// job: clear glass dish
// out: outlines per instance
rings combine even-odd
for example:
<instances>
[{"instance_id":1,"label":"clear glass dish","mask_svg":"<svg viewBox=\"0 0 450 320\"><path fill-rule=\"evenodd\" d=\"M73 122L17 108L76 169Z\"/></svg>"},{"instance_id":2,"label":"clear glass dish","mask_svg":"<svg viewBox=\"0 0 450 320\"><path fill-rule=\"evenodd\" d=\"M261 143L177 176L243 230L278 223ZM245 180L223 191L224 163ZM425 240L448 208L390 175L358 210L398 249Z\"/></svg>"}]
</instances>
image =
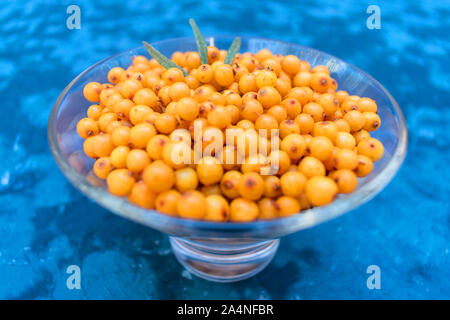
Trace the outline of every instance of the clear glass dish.
<instances>
[{"instance_id":1,"label":"clear glass dish","mask_svg":"<svg viewBox=\"0 0 450 320\"><path fill-rule=\"evenodd\" d=\"M400 167L405 156L407 143L407 131L403 114L393 97L373 78L354 66L326 53L296 44L262 38L242 37L241 52L256 52L262 48L266 48L277 54L293 54L313 65L327 65L331 71L331 76L338 81L339 89L347 90L351 94L370 97L376 100L383 125L372 135L384 143L385 151L383 158L375 164L373 172L367 177L359 180L358 190L349 195L341 195L330 205L314 208L289 217L268 221L257 221L249 223L220 223L183 219L161 214L153 210L143 209L132 204L125 199L114 196L107 191L105 182L97 178L92 172L93 161L84 154L82 146L83 140L76 132L76 125L79 119L85 117L87 108L92 104L83 97L83 86L91 81L106 82L109 69L118 66L127 67L135 55L148 55L144 48L140 47L117 54L94 65L83 72L70 83L59 96L51 112L48 125L48 137L51 149L59 167L72 184L87 196L105 208L118 215L168 234L171 238L171 245L178 260L192 273L208 280L226 282L241 280L250 277L263 269L273 257L277 249L280 237L318 224L346 213L372 198L388 184ZM196 44L194 38L178 38L157 42L152 45L164 54L169 56L176 51L196 51ZM206 39L221 49L228 49L234 37L218 36Z\"/></svg>"}]
</instances>

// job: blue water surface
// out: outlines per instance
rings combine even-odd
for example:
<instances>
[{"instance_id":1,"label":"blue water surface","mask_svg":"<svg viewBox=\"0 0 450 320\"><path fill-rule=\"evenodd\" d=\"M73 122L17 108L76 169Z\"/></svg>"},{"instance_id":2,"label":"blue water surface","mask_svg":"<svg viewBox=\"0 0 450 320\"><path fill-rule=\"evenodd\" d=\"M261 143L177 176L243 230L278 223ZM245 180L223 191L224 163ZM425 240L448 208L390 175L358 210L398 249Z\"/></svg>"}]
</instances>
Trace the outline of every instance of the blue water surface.
<instances>
[{"instance_id":1,"label":"blue water surface","mask_svg":"<svg viewBox=\"0 0 450 320\"><path fill-rule=\"evenodd\" d=\"M450 1L231 1L200 1L98 1L77 0L65 1L0 1L0 92L3 115L0 119L0 299L175 299L179 298L232 299L429 299L450 298L450 209L449 130L450 108L449 97ZM94 63L115 53L140 45L142 40L152 41L190 35L189 17L195 18L204 34L252 35L291 41L328 52L358 66L379 80L398 101L406 116L409 132L408 154L403 166L391 184L371 202L340 218L284 238L277 255L268 268L253 278L236 284L216 284L195 278L181 268L173 256L166 236L118 217L101 208L73 188L58 169L49 150L46 134L48 115L57 96L76 75ZM67 8L71 3L81 7L81 30L70 30L66 28ZM81 267L81 290L68 290L66 269L70 264ZM368 265L379 265L381 272L381 290L369 290L366 285ZM381 11L381 29L368 30L366 8L372 4L378 5Z\"/></svg>"}]
</instances>

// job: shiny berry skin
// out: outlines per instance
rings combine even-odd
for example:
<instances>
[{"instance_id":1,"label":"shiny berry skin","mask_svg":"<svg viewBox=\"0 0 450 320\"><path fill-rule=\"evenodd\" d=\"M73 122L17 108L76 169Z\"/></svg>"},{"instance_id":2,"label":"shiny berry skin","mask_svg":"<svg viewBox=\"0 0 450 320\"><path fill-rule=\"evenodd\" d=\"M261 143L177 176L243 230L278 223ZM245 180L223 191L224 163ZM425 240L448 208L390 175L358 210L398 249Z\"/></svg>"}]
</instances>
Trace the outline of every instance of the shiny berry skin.
<instances>
[{"instance_id":1,"label":"shiny berry skin","mask_svg":"<svg viewBox=\"0 0 450 320\"><path fill-rule=\"evenodd\" d=\"M372 160L368 157L364 155L358 155L358 165L355 171L358 177L364 177L368 175L372 172L373 168L373 164Z\"/></svg>"},{"instance_id":2,"label":"shiny berry skin","mask_svg":"<svg viewBox=\"0 0 450 320\"><path fill-rule=\"evenodd\" d=\"M320 121L322 122L317 122L315 123L313 128L312 135L315 137L320 136L324 136L328 138L334 143L338 132L338 128L336 124L334 122L330 121Z\"/></svg>"},{"instance_id":3,"label":"shiny berry skin","mask_svg":"<svg viewBox=\"0 0 450 320\"><path fill-rule=\"evenodd\" d=\"M311 178L317 176L325 176L326 172L326 171L325 167L321 161L316 158L309 156L303 158L300 162L298 166L298 171L304 174L307 178Z\"/></svg>"},{"instance_id":4,"label":"shiny berry skin","mask_svg":"<svg viewBox=\"0 0 450 320\"><path fill-rule=\"evenodd\" d=\"M248 100L244 102L243 101L241 112L241 117L246 120L251 120L249 121L255 122L258 117L263 114L263 107L259 101L251 99Z\"/></svg>"},{"instance_id":5,"label":"shiny berry skin","mask_svg":"<svg viewBox=\"0 0 450 320\"><path fill-rule=\"evenodd\" d=\"M359 98L361 99L357 100L357 105L358 103L360 112L371 112L376 113L377 111L377 106L374 100L369 98Z\"/></svg>"},{"instance_id":6,"label":"shiny berry skin","mask_svg":"<svg viewBox=\"0 0 450 320\"><path fill-rule=\"evenodd\" d=\"M291 134L298 134L300 133L300 129L299 125L293 120L289 119L281 122L279 126L279 135L281 139L285 139L284 138Z\"/></svg>"},{"instance_id":7,"label":"shiny berry skin","mask_svg":"<svg viewBox=\"0 0 450 320\"><path fill-rule=\"evenodd\" d=\"M301 135L297 134L290 134L283 139L281 143L281 150L285 151L290 157L292 159L297 160L295 159L299 159L304 155L306 148L306 144L305 140Z\"/></svg>"},{"instance_id":8,"label":"shiny berry skin","mask_svg":"<svg viewBox=\"0 0 450 320\"><path fill-rule=\"evenodd\" d=\"M259 215L259 209L257 205L252 201L241 198L237 198L232 201L230 205L230 220L237 222L248 222L253 221L257 219Z\"/></svg>"},{"instance_id":9,"label":"shiny berry skin","mask_svg":"<svg viewBox=\"0 0 450 320\"><path fill-rule=\"evenodd\" d=\"M296 197L300 196L304 189L305 184L307 180L306 176L300 172L296 171L297 172L287 172L281 176L280 180L282 193L287 196Z\"/></svg>"},{"instance_id":10,"label":"shiny berry skin","mask_svg":"<svg viewBox=\"0 0 450 320\"><path fill-rule=\"evenodd\" d=\"M109 157L103 157L98 159L97 159L95 163L94 162L93 170L94 172L97 176L98 177L105 180L112 169L113 168Z\"/></svg>"},{"instance_id":11,"label":"shiny berry skin","mask_svg":"<svg viewBox=\"0 0 450 320\"><path fill-rule=\"evenodd\" d=\"M109 81L114 84L116 84L120 82L122 77L125 72L126 71L122 68L118 67L113 67L108 73L108 81Z\"/></svg>"},{"instance_id":12,"label":"shiny berry skin","mask_svg":"<svg viewBox=\"0 0 450 320\"><path fill-rule=\"evenodd\" d=\"M195 190L191 190L182 194L180 199L177 205L177 210L180 217L192 219L203 219L206 213L206 209L207 205L205 196L200 192Z\"/></svg>"},{"instance_id":13,"label":"shiny berry skin","mask_svg":"<svg viewBox=\"0 0 450 320\"><path fill-rule=\"evenodd\" d=\"M206 64L202 64L198 69L197 78L200 82L205 83L209 83L213 80L214 76L214 72L213 68L210 65Z\"/></svg>"},{"instance_id":14,"label":"shiny berry skin","mask_svg":"<svg viewBox=\"0 0 450 320\"><path fill-rule=\"evenodd\" d=\"M253 172L249 172L242 175L239 181L238 189L242 198L250 200L257 200L263 195L264 191L264 181L260 174Z\"/></svg>"},{"instance_id":15,"label":"shiny berry skin","mask_svg":"<svg viewBox=\"0 0 450 320\"><path fill-rule=\"evenodd\" d=\"M89 137L97 135L99 133L99 129L97 124L94 119L88 118L82 118L77 124L77 131L80 136L85 139Z\"/></svg>"},{"instance_id":16,"label":"shiny berry skin","mask_svg":"<svg viewBox=\"0 0 450 320\"><path fill-rule=\"evenodd\" d=\"M102 114L102 107L98 105L92 105L88 108L87 113L88 118L95 120L98 120L99 118Z\"/></svg>"},{"instance_id":17,"label":"shiny berry skin","mask_svg":"<svg viewBox=\"0 0 450 320\"><path fill-rule=\"evenodd\" d=\"M308 114L313 117L314 121L316 122L324 120L326 116L322 106L314 102L310 102L303 106L302 111L303 113Z\"/></svg>"},{"instance_id":18,"label":"shiny berry skin","mask_svg":"<svg viewBox=\"0 0 450 320\"><path fill-rule=\"evenodd\" d=\"M300 69L300 61L296 56L292 55L287 55L282 59L281 64L282 70L288 74L293 75L297 73Z\"/></svg>"},{"instance_id":19,"label":"shiny berry skin","mask_svg":"<svg viewBox=\"0 0 450 320\"><path fill-rule=\"evenodd\" d=\"M131 192L133 187L135 183L135 180L132 172L126 169L116 169L111 171L107 177L107 184L109 192L117 196L127 196Z\"/></svg>"},{"instance_id":20,"label":"shiny berry skin","mask_svg":"<svg viewBox=\"0 0 450 320\"><path fill-rule=\"evenodd\" d=\"M321 206L326 205L332 202L338 191L338 186L331 178L322 176L315 176L308 180L305 187L305 193L308 200L312 205L317 206Z\"/></svg>"},{"instance_id":21,"label":"shiny berry skin","mask_svg":"<svg viewBox=\"0 0 450 320\"><path fill-rule=\"evenodd\" d=\"M346 132L338 132L336 136L335 143L336 146L340 148L353 150L354 149L356 145L356 141L354 137L350 133Z\"/></svg>"},{"instance_id":22,"label":"shiny berry skin","mask_svg":"<svg viewBox=\"0 0 450 320\"><path fill-rule=\"evenodd\" d=\"M127 154L126 163L127 168L131 171L135 173L138 173L145 169L148 164L150 163L150 159L146 151L139 149L133 149Z\"/></svg>"},{"instance_id":23,"label":"shiny berry skin","mask_svg":"<svg viewBox=\"0 0 450 320\"><path fill-rule=\"evenodd\" d=\"M151 108L145 105L137 105L133 107L132 107L129 112L129 119L132 124L136 125L144 122L150 114L155 112L151 109Z\"/></svg>"},{"instance_id":24,"label":"shiny berry skin","mask_svg":"<svg viewBox=\"0 0 450 320\"><path fill-rule=\"evenodd\" d=\"M262 220L266 220L275 219L278 215L278 211L275 200L270 198L262 198L262 199L258 201L258 205L260 214L258 218Z\"/></svg>"},{"instance_id":25,"label":"shiny berry skin","mask_svg":"<svg viewBox=\"0 0 450 320\"><path fill-rule=\"evenodd\" d=\"M174 190L169 190L158 194L155 200L155 204L156 210L162 213L174 216L178 216L178 204L181 198L181 194L178 191Z\"/></svg>"},{"instance_id":26,"label":"shiny berry skin","mask_svg":"<svg viewBox=\"0 0 450 320\"><path fill-rule=\"evenodd\" d=\"M280 175L286 172L289 168L291 164L291 159L289 155L286 151L280 150L275 150L270 153L270 154L267 159L269 164L271 168L271 172L274 174Z\"/></svg>"},{"instance_id":27,"label":"shiny berry skin","mask_svg":"<svg viewBox=\"0 0 450 320\"><path fill-rule=\"evenodd\" d=\"M171 189L175 182L175 175L171 167L166 164L160 160L156 160L150 164L146 167L143 173L143 179L151 191L156 192L162 192Z\"/></svg>"},{"instance_id":28,"label":"shiny berry skin","mask_svg":"<svg viewBox=\"0 0 450 320\"><path fill-rule=\"evenodd\" d=\"M338 149L334 156L333 154L333 158L334 164L336 169L347 169L352 170L356 169L356 168L358 164L357 154L353 150L345 149Z\"/></svg>"},{"instance_id":29,"label":"shiny berry skin","mask_svg":"<svg viewBox=\"0 0 450 320\"><path fill-rule=\"evenodd\" d=\"M376 113L372 112L363 112L362 115L364 116L365 120L365 124L363 128L364 129L369 132L377 130L380 126L381 124L381 120L379 116Z\"/></svg>"},{"instance_id":30,"label":"shiny berry skin","mask_svg":"<svg viewBox=\"0 0 450 320\"><path fill-rule=\"evenodd\" d=\"M191 96L190 95L190 91L191 91L189 87L186 83L182 82L174 82L169 88L169 95L172 101L178 101L182 98Z\"/></svg>"},{"instance_id":31,"label":"shiny berry skin","mask_svg":"<svg viewBox=\"0 0 450 320\"><path fill-rule=\"evenodd\" d=\"M343 118L349 125L352 133L360 130L364 128L365 123L366 119L365 118L360 111L353 110L344 114Z\"/></svg>"},{"instance_id":32,"label":"shiny berry skin","mask_svg":"<svg viewBox=\"0 0 450 320\"><path fill-rule=\"evenodd\" d=\"M150 191L146 184L142 181L137 181L134 185L128 197L128 200L134 204L142 207L148 209L153 209L155 206L156 195L154 192Z\"/></svg>"},{"instance_id":33,"label":"shiny berry skin","mask_svg":"<svg viewBox=\"0 0 450 320\"><path fill-rule=\"evenodd\" d=\"M159 114L155 122L155 126L158 132L160 132L164 134L169 134L176 129L177 123L176 117L174 115L163 113L164 114Z\"/></svg>"},{"instance_id":34,"label":"shiny berry skin","mask_svg":"<svg viewBox=\"0 0 450 320\"><path fill-rule=\"evenodd\" d=\"M278 212L278 216L283 217L289 216L297 213L300 212L301 208L299 202L294 198L287 196L282 196L276 200L276 207Z\"/></svg>"},{"instance_id":35,"label":"shiny berry skin","mask_svg":"<svg viewBox=\"0 0 450 320\"><path fill-rule=\"evenodd\" d=\"M132 79L126 79L122 84L120 88L120 93L124 98L129 99L133 97L141 88L142 90L142 85L139 81Z\"/></svg>"},{"instance_id":36,"label":"shiny berry skin","mask_svg":"<svg viewBox=\"0 0 450 320\"><path fill-rule=\"evenodd\" d=\"M251 74L245 74L243 75L242 75L239 81L239 88L240 92L244 94L248 92L256 92L258 88L256 83L256 79L255 75Z\"/></svg>"},{"instance_id":37,"label":"shiny berry skin","mask_svg":"<svg viewBox=\"0 0 450 320\"><path fill-rule=\"evenodd\" d=\"M279 93L274 87L270 86L266 86L259 89L257 98L264 108L269 108L273 106L281 103L281 96Z\"/></svg>"},{"instance_id":38,"label":"shiny berry skin","mask_svg":"<svg viewBox=\"0 0 450 320\"><path fill-rule=\"evenodd\" d=\"M239 197L240 195L238 187L239 182L242 175L239 171L233 170L226 172L223 176L220 182L220 188L223 194L229 199L233 199Z\"/></svg>"},{"instance_id":39,"label":"shiny berry skin","mask_svg":"<svg viewBox=\"0 0 450 320\"><path fill-rule=\"evenodd\" d=\"M286 110L288 118L292 120L294 119L301 113L302 109L301 105L296 99L292 98L287 98L281 102L281 104Z\"/></svg>"},{"instance_id":40,"label":"shiny berry skin","mask_svg":"<svg viewBox=\"0 0 450 320\"><path fill-rule=\"evenodd\" d=\"M198 102L194 99L190 97L184 97L177 102L176 109L177 115L181 117L184 120L191 121L196 119L199 113L199 107Z\"/></svg>"},{"instance_id":41,"label":"shiny berry skin","mask_svg":"<svg viewBox=\"0 0 450 320\"><path fill-rule=\"evenodd\" d=\"M369 138L363 140L358 143L357 147L357 151L359 155L364 155L368 157L374 162L380 160L382 157L384 152L384 148L381 142L378 140L374 138Z\"/></svg>"},{"instance_id":42,"label":"shiny berry skin","mask_svg":"<svg viewBox=\"0 0 450 320\"><path fill-rule=\"evenodd\" d=\"M320 73L312 73L311 81L310 85L313 90L320 93L326 93L330 85L331 80L328 74L318 72Z\"/></svg>"},{"instance_id":43,"label":"shiny berry skin","mask_svg":"<svg viewBox=\"0 0 450 320\"><path fill-rule=\"evenodd\" d=\"M148 145L147 144L152 137L156 135L156 130L154 126L148 123L140 123L131 128L130 133L130 140L133 146L137 148L144 148Z\"/></svg>"},{"instance_id":44,"label":"shiny berry skin","mask_svg":"<svg viewBox=\"0 0 450 320\"><path fill-rule=\"evenodd\" d=\"M348 194L354 191L357 186L357 178L356 174L352 171L347 169L343 169L331 172L330 171L329 177L334 180L338 187L338 192L341 193Z\"/></svg>"},{"instance_id":45,"label":"shiny berry skin","mask_svg":"<svg viewBox=\"0 0 450 320\"><path fill-rule=\"evenodd\" d=\"M333 147L333 143L332 142L328 137L324 136L316 136L311 139L311 140L308 145L308 150L309 148L310 155L320 160L320 161L324 161L330 158L332 154Z\"/></svg>"},{"instance_id":46,"label":"shiny berry skin","mask_svg":"<svg viewBox=\"0 0 450 320\"><path fill-rule=\"evenodd\" d=\"M219 66L218 66L216 70L215 71L214 78L216 82L220 85L224 87L228 87L230 85L234 82L234 76L233 69L230 65L224 64Z\"/></svg>"},{"instance_id":47,"label":"shiny berry skin","mask_svg":"<svg viewBox=\"0 0 450 320\"><path fill-rule=\"evenodd\" d=\"M280 105L277 105L273 106L265 112L267 113L267 114L272 116L276 119L278 123L282 122L282 121L287 119L287 112L285 108Z\"/></svg>"},{"instance_id":48,"label":"shiny berry skin","mask_svg":"<svg viewBox=\"0 0 450 320\"><path fill-rule=\"evenodd\" d=\"M230 114L225 107L221 106L217 106L209 112L207 116L208 124L217 128L222 129L226 128L227 126L231 124L231 116Z\"/></svg>"},{"instance_id":49,"label":"shiny berry skin","mask_svg":"<svg viewBox=\"0 0 450 320\"><path fill-rule=\"evenodd\" d=\"M314 120L312 116L308 114L304 113L302 113L296 116L294 121L299 125L301 135L302 134L308 134L312 132L314 125Z\"/></svg>"},{"instance_id":50,"label":"shiny berry skin","mask_svg":"<svg viewBox=\"0 0 450 320\"><path fill-rule=\"evenodd\" d=\"M199 180L203 185L209 185L217 183L220 181L223 175L223 168L216 158L209 156L207 157L203 157L197 165L197 172Z\"/></svg>"},{"instance_id":51,"label":"shiny berry skin","mask_svg":"<svg viewBox=\"0 0 450 320\"><path fill-rule=\"evenodd\" d=\"M156 160L161 160L162 158L163 150L164 146L170 142L170 140L167 136L163 135L154 135L149 141L146 148L147 152L151 159Z\"/></svg>"},{"instance_id":52,"label":"shiny berry skin","mask_svg":"<svg viewBox=\"0 0 450 320\"><path fill-rule=\"evenodd\" d=\"M83 89L83 94L86 99L91 102L99 102L100 100L100 95L103 88L101 84L97 82L89 82Z\"/></svg>"},{"instance_id":53,"label":"shiny berry skin","mask_svg":"<svg viewBox=\"0 0 450 320\"><path fill-rule=\"evenodd\" d=\"M133 98L133 102L137 105L145 105L153 109L157 106L158 98L154 92L151 89L145 88L138 90L135 94Z\"/></svg>"},{"instance_id":54,"label":"shiny berry skin","mask_svg":"<svg viewBox=\"0 0 450 320\"><path fill-rule=\"evenodd\" d=\"M324 109L324 111L327 116L331 116L332 115L338 110L339 106L339 101L335 96L334 94L329 93L325 93L321 95L317 101Z\"/></svg>"},{"instance_id":55,"label":"shiny berry skin","mask_svg":"<svg viewBox=\"0 0 450 320\"><path fill-rule=\"evenodd\" d=\"M229 205L226 199L219 195L210 195L206 197L206 213L204 219L210 221L214 221L218 222L227 221L229 216Z\"/></svg>"},{"instance_id":56,"label":"shiny berry skin","mask_svg":"<svg viewBox=\"0 0 450 320\"><path fill-rule=\"evenodd\" d=\"M197 188L198 184L198 179L197 174L194 169L187 167L175 171L175 185L178 190L183 193L189 190L194 190Z\"/></svg>"}]
</instances>

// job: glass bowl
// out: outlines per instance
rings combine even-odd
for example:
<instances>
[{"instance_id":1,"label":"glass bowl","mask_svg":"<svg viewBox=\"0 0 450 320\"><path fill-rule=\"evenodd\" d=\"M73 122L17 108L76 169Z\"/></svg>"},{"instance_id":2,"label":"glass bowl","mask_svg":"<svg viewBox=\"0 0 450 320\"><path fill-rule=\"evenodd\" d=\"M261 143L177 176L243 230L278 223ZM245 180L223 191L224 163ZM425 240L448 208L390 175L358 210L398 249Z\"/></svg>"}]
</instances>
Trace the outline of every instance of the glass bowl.
<instances>
[{"instance_id":1,"label":"glass bowl","mask_svg":"<svg viewBox=\"0 0 450 320\"><path fill-rule=\"evenodd\" d=\"M263 48L270 49L273 53L285 55L292 54L315 65L326 65L330 68L331 76L338 81L339 89L347 90L351 94L370 97L377 102L379 114L382 120L382 126L372 134L384 144L385 151L381 160L375 163L373 172L367 177L359 180L359 184L354 193L347 195L339 195L332 204L307 210L295 215L270 221L258 221L247 223L220 223L185 219L169 216L133 205L124 198L116 197L108 192L104 181L97 178L92 172L93 159L88 158L82 150L83 139L79 137L76 131L76 125L79 119L85 117L87 108L92 104L83 97L83 88L88 82L95 81L102 83L107 82L107 72L115 66L127 67L135 55L148 55L144 48L140 47L117 54L94 65L77 76L62 92L54 105L50 115L48 126L48 137L51 150L59 167L72 184L84 194L105 208L118 215L168 234L174 253L183 266L197 276L214 281L228 282L241 280L250 277L263 269L273 257L277 249L280 237L310 227L339 216L354 209L372 198L388 184L398 170L405 156L407 141L407 131L403 114L393 97L373 78L359 69L329 54L297 44L255 37L242 37L241 52L256 52ZM196 43L193 38L176 38L153 43L154 47L169 56L176 51L197 51ZM234 37L222 36L206 38L220 49L228 49Z\"/></svg>"}]
</instances>

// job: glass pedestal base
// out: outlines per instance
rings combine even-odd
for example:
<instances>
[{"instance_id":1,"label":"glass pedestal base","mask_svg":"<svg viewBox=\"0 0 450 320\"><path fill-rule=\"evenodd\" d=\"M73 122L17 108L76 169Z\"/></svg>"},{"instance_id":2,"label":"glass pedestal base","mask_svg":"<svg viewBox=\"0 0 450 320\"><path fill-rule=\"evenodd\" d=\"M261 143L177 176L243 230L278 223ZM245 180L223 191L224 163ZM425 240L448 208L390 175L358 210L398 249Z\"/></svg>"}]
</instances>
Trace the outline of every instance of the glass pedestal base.
<instances>
[{"instance_id":1,"label":"glass pedestal base","mask_svg":"<svg viewBox=\"0 0 450 320\"><path fill-rule=\"evenodd\" d=\"M178 261L191 273L199 277L210 281L223 282L233 282L243 280L251 277L265 268L273 258L277 250L279 243L279 239L256 242L239 242L227 241L216 242L212 241L206 242L199 242L182 238L170 237L170 242L174 253Z\"/></svg>"}]
</instances>

